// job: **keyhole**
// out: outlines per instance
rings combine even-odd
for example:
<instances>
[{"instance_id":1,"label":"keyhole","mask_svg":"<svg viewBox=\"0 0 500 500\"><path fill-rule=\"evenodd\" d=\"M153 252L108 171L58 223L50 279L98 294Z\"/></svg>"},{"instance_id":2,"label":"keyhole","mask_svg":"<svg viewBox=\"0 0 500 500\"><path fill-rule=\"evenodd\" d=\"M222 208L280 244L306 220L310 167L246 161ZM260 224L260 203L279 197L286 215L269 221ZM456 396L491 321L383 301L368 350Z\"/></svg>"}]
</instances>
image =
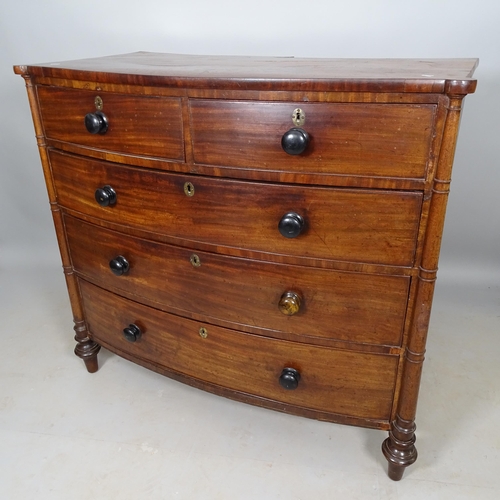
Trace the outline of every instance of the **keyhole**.
<instances>
[{"instance_id":1,"label":"keyhole","mask_svg":"<svg viewBox=\"0 0 500 500\"><path fill-rule=\"evenodd\" d=\"M198 255L194 254L193 253L190 257L190 261L193 267L200 267L201 265L201 261Z\"/></svg>"},{"instance_id":2,"label":"keyhole","mask_svg":"<svg viewBox=\"0 0 500 500\"><path fill-rule=\"evenodd\" d=\"M292 122L293 122L295 126L300 126L304 125L305 121L305 115L304 111L300 108L296 108L293 113L292 116Z\"/></svg>"},{"instance_id":3,"label":"keyhole","mask_svg":"<svg viewBox=\"0 0 500 500\"><path fill-rule=\"evenodd\" d=\"M95 103L96 110L102 110L103 106L103 101L101 97L100 96L96 96L95 99L94 103Z\"/></svg>"},{"instance_id":4,"label":"keyhole","mask_svg":"<svg viewBox=\"0 0 500 500\"><path fill-rule=\"evenodd\" d=\"M186 182L184 185L184 191L186 195L190 197L194 196L195 189L193 184L190 182Z\"/></svg>"}]
</instances>

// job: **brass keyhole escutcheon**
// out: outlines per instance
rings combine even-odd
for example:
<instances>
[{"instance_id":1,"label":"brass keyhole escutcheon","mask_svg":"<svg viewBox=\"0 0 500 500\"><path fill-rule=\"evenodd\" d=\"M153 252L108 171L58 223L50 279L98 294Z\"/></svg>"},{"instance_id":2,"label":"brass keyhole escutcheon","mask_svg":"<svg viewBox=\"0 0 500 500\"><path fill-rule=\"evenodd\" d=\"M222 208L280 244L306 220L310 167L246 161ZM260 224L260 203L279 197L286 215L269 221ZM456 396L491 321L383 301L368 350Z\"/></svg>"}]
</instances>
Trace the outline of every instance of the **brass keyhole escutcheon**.
<instances>
[{"instance_id":1,"label":"brass keyhole escutcheon","mask_svg":"<svg viewBox=\"0 0 500 500\"><path fill-rule=\"evenodd\" d=\"M94 101L96 109L96 110L101 111L103 108L103 101L101 97L100 96L96 96Z\"/></svg>"},{"instance_id":2,"label":"brass keyhole escutcheon","mask_svg":"<svg viewBox=\"0 0 500 500\"><path fill-rule=\"evenodd\" d=\"M199 335L204 339L206 339L208 336L208 332L206 328L202 327L199 330Z\"/></svg>"},{"instance_id":3,"label":"brass keyhole escutcheon","mask_svg":"<svg viewBox=\"0 0 500 500\"><path fill-rule=\"evenodd\" d=\"M184 191L186 195L190 197L194 196L195 190L194 185L190 182L186 182L184 185Z\"/></svg>"},{"instance_id":4,"label":"brass keyhole escutcheon","mask_svg":"<svg viewBox=\"0 0 500 500\"><path fill-rule=\"evenodd\" d=\"M299 127L304 125L305 123L305 113L301 108L297 108L293 111L292 116L292 121L295 126Z\"/></svg>"},{"instance_id":5,"label":"brass keyhole escutcheon","mask_svg":"<svg viewBox=\"0 0 500 500\"><path fill-rule=\"evenodd\" d=\"M190 257L190 261L193 267L200 267L201 265L201 261L198 255L194 254L193 253Z\"/></svg>"}]
</instances>

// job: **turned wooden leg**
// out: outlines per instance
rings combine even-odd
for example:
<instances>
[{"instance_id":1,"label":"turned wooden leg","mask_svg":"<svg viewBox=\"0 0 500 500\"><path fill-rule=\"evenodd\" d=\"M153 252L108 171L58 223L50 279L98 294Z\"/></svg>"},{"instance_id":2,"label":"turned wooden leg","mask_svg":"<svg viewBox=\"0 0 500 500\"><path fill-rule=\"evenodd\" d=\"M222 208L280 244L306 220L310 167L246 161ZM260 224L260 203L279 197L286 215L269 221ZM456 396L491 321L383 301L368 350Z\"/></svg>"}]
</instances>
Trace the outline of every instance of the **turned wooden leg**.
<instances>
[{"instance_id":1,"label":"turned wooden leg","mask_svg":"<svg viewBox=\"0 0 500 500\"><path fill-rule=\"evenodd\" d=\"M97 352L94 356L85 358L83 359L87 370L90 373L94 373L98 371L98 365ZM101 347L97 345L99 344L94 344L99 348Z\"/></svg>"},{"instance_id":2,"label":"turned wooden leg","mask_svg":"<svg viewBox=\"0 0 500 500\"><path fill-rule=\"evenodd\" d=\"M95 373L98 369L98 362L97 355L101 347L101 346L89 338L85 324L83 321L75 321L75 326L74 328L76 333L75 338L77 343L74 353L83 360L89 373Z\"/></svg>"},{"instance_id":3,"label":"turned wooden leg","mask_svg":"<svg viewBox=\"0 0 500 500\"><path fill-rule=\"evenodd\" d=\"M398 481L402 479L404 473L405 467L400 466L393 463L392 462L388 462L388 476L391 480L396 481Z\"/></svg>"},{"instance_id":4,"label":"turned wooden leg","mask_svg":"<svg viewBox=\"0 0 500 500\"><path fill-rule=\"evenodd\" d=\"M403 476L405 468L415 462L417 458L417 451L414 444L416 440L415 433L416 428L413 421L404 421L401 417L397 416L395 421L392 422L388 438L382 443L382 451L385 457L388 461L388 474L389 478L395 481L399 481Z\"/></svg>"}]
</instances>

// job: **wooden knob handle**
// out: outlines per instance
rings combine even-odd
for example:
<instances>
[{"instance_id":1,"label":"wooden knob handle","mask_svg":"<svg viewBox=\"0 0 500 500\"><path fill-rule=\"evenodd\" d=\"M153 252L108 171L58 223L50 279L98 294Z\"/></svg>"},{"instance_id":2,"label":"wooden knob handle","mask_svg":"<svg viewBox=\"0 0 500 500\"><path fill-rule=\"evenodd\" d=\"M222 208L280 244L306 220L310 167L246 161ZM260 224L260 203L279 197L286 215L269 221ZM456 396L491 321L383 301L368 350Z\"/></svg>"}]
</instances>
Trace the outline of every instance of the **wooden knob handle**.
<instances>
[{"instance_id":1,"label":"wooden knob handle","mask_svg":"<svg viewBox=\"0 0 500 500\"><path fill-rule=\"evenodd\" d=\"M282 137L281 144L283 149L287 154L292 155L299 155L303 153L307 148L309 144L309 135L304 129L300 128L292 128L285 133Z\"/></svg>"},{"instance_id":2,"label":"wooden knob handle","mask_svg":"<svg viewBox=\"0 0 500 500\"><path fill-rule=\"evenodd\" d=\"M300 235L304 227L305 223L303 218L298 214L294 212L290 212L283 215L278 224L278 228L281 235L287 238L294 238Z\"/></svg>"},{"instance_id":3,"label":"wooden knob handle","mask_svg":"<svg viewBox=\"0 0 500 500\"><path fill-rule=\"evenodd\" d=\"M101 188L98 188L95 192L95 199L99 205L103 207L107 207L115 204L117 200L117 196L116 193L112 187L108 185L106 185Z\"/></svg>"},{"instance_id":4,"label":"wooden knob handle","mask_svg":"<svg viewBox=\"0 0 500 500\"><path fill-rule=\"evenodd\" d=\"M287 316L291 316L299 312L301 303L301 297L296 293L291 291L287 291L282 295L278 305L280 312Z\"/></svg>"},{"instance_id":5,"label":"wooden knob handle","mask_svg":"<svg viewBox=\"0 0 500 500\"><path fill-rule=\"evenodd\" d=\"M123 334L126 340L130 342L135 342L141 337L142 333L140 329L137 325L133 324L130 324L129 326L123 329Z\"/></svg>"},{"instance_id":6,"label":"wooden knob handle","mask_svg":"<svg viewBox=\"0 0 500 500\"><path fill-rule=\"evenodd\" d=\"M113 259L109 262L109 266L112 272L117 276L121 276L126 273L127 273L130 267L129 263L126 258L120 255Z\"/></svg>"},{"instance_id":7,"label":"wooden knob handle","mask_svg":"<svg viewBox=\"0 0 500 500\"><path fill-rule=\"evenodd\" d=\"M297 389L300 379L300 373L296 369L285 367L282 372L279 378L279 382L282 387L287 390L293 390Z\"/></svg>"},{"instance_id":8,"label":"wooden knob handle","mask_svg":"<svg viewBox=\"0 0 500 500\"><path fill-rule=\"evenodd\" d=\"M84 121L87 131L92 134L105 134L108 129L108 121L105 115L101 111L97 111L94 113L88 113L85 117Z\"/></svg>"}]
</instances>

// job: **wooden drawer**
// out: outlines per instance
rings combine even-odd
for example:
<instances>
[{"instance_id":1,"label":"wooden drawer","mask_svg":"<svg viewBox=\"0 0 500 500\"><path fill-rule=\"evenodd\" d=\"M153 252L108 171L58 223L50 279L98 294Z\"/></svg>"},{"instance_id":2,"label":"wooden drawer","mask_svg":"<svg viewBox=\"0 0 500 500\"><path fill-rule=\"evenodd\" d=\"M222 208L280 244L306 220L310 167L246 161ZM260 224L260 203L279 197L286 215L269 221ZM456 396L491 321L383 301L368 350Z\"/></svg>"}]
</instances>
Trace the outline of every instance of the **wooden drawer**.
<instances>
[{"instance_id":1,"label":"wooden drawer","mask_svg":"<svg viewBox=\"0 0 500 500\"><path fill-rule=\"evenodd\" d=\"M66 215L65 223L74 269L89 279L113 290L135 294L160 307L180 314L193 313L220 322L233 323L232 328L258 328L299 335L308 338L320 337L353 342L400 346L408 294L409 278L402 276L387 276L352 273L298 266L288 266L225 256L192 250L139 239L89 224ZM282 294L289 291L297 293L300 298L299 312L291 316L284 315L278 308ZM112 273L109 262L119 256L123 256L131 267L120 277ZM194 267L190 260L195 253L200 267Z\"/></svg>"},{"instance_id":2,"label":"wooden drawer","mask_svg":"<svg viewBox=\"0 0 500 500\"><path fill-rule=\"evenodd\" d=\"M58 202L63 206L101 219L179 238L186 242L211 244L215 249L222 246L286 255L409 266L413 263L422 199L422 193L406 192L323 188L238 181L142 170L50 151L50 155ZM291 211L296 212L305 220L305 228L297 238L284 238L278 230L278 224L283 215ZM96 189L109 184L117 194L117 202L112 206L102 207L97 204L94 195ZM185 195L186 182L192 183L189 191L193 196Z\"/></svg>"},{"instance_id":3,"label":"wooden drawer","mask_svg":"<svg viewBox=\"0 0 500 500\"><path fill-rule=\"evenodd\" d=\"M235 391L250 394L300 407L331 413L371 419L389 419L391 411L398 361L398 356L343 351L262 337L213 326L172 315L127 300L81 280L80 284L88 328L93 338L133 356L139 363L143 360L154 363L190 377ZM299 371L301 377L297 390L284 390L278 382L283 367L290 367ZM136 342L128 342L121 331L130 324L136 324L143 334ZM200 336L200 328L206 328L206 339Z\"/></svg>"},{"instance_id":4,"label":"wooden drawer","mask_svg":"<svg viewBox=\"0 0 500 500\"><path fill-rule=\"evenodd\" d=\"M221 165L255 169L302 173L344 174L359 176L373 176L419 178L425 177L436 111L436 105L401 104L256 102L208 100L190 100L192 136L195 163ZM286 131L293 127L292 114L297 107L305 112L305 123L302 127L310 135L310 145L302 155L294 156L285 153L281 146L281 138Z\"/></svg>"},{"instance_id":5,"label":"wooden drawer","mask_svg":"<svg viewBox=\"0 0 500 500\"><path fill-rule=\"evenodd\" d=\"M37 89L44 130L48 140L62 141L89 148L129 155L141 155L183 161L184 157L181 102L179 98L170 98L133 95L38 86ZM108 130L103 134L92 134L87 131L84 121L86 114L96 112L95 97L100 96L103 102L103 111L108 121Z\"/></svg>"}]
</instances>

